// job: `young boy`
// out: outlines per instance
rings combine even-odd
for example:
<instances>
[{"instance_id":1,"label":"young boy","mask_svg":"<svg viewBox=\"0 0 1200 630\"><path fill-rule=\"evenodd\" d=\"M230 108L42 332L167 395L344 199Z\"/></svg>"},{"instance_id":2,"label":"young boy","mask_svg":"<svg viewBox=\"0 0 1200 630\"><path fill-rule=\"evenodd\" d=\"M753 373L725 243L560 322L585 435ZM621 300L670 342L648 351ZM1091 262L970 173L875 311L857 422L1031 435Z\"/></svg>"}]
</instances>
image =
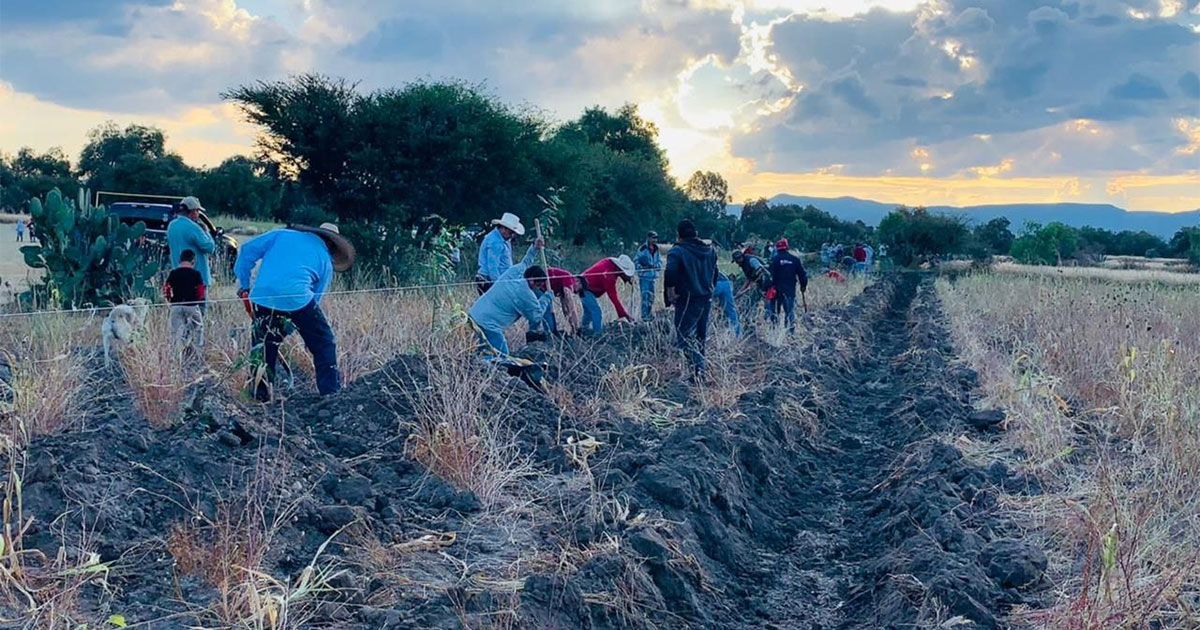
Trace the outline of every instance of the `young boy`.
<instances>
[{"instance_id":1,"label":"young boy","mask_svg":"<svg viewBox=\"0 0 1200 630\"><path fill-rule=\"evenodd\" d=\"M170 304L169 336L173 347L180 348L188 355L194 355L195 349L204 344L204 326L203 315L200 305L205 299L206 287L199 271L194 268L196 253L189 249L182 252L180 258L180 266L170 272L163 290L165 297Z\"/></svg>"}]
</instances>

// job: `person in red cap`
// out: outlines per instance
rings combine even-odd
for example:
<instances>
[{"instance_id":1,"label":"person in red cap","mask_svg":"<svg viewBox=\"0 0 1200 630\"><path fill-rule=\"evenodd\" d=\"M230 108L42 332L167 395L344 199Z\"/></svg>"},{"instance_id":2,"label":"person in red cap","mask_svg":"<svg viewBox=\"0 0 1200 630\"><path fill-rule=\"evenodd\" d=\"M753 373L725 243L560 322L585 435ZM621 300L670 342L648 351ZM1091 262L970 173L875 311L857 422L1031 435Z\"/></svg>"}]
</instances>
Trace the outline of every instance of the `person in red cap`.
<instances>
[{"instance_id":1,"label":"person in red cap","mask_svg":"<svg viewBox=\"0 0 1200 630\"><path fill-rule=\"evenodd\" d=\"M795 313L796 289L798 283L801 293L806 292L808 281L807 275L801 260L789 251L789 245L787 239L782 239L776 243L776 253L771 262L770 269L775 295L772 304L772 320L776 319L780 310L784 312L787 326L790 334L795 334Z\"/></svg>"}]
</instances>

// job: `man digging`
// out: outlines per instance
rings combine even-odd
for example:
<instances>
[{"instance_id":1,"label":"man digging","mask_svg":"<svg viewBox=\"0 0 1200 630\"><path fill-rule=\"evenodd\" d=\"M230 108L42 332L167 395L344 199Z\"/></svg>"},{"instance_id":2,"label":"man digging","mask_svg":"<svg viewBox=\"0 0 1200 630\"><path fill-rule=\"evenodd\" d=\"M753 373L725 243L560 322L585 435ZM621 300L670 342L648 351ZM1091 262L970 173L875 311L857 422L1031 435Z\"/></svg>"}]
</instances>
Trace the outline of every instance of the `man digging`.
<instances>
[{"instance_id":1,"label":"man digging","mask_svg":"<svg viewBox=\"0 0 1200 630\"><path fill-rule=\"evenodd\" d=\"M298 225L273 230L247 242L240 250L235 267L240 296L249 298L253 308L254 321L252 337L253 346L263 345L265 374L254 379L253 392L256 399L265 402L270 400L280 345L294 326L312 356L318 392L323 396L335 393L341 389L335 336L320 306L321 299L328 289L334 272L346 272L353 265L355 254L354 246L340 234L336 224L324 223L318 228ZM261 260L252 290L251 273Z\"/></svg>"}]
</instances>

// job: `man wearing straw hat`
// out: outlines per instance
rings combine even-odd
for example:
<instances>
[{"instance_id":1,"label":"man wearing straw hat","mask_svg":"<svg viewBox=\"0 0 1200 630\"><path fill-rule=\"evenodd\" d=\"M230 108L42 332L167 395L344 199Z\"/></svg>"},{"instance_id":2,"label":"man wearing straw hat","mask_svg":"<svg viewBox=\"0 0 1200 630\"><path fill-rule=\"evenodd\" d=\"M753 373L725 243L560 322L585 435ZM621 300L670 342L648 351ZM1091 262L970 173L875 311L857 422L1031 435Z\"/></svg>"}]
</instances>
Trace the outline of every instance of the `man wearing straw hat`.
<instances>
[{"instance_id":1,"label":"man wearing straw hat","mask_svg":"<svg viewBox=\"0 0 1200 630\"><path fill-rule=\"evenodd\" d=\"M504 213L500 219L490 222L494 227L481 242L478 258L479 269L475 278L478 293L482 295L513 265L512 254L512 240L517 236L524 235L525 229L518 216L511 213ZM520 264L528 267L534 263L536 254L536 242L527 252Z\"/></svg>"},{"instance_id":2,"label":"man wearing straw hat","mask_svg":"<svg viewBox=\"0 0 1200 630\"><path fill-rule=\"evenodd\" d=\"M256 400L269 401L281 344L293 327L300 335L313 358L317 388L321 395L333 394L341 389L335 336L320 306L321 297L328 289L334 272L346 272L354 263L355 251L351 243L340 234L337 225L325 223L317 228L299 225L273 230L251 240L241 248L235 266L240 296L248 298L253 308L254 322L252 340L254 347L262 345L265 374L254 375L253 387ZM251 274L260 260L258 272L251 290Z\"/></svg>"}]
</instances>

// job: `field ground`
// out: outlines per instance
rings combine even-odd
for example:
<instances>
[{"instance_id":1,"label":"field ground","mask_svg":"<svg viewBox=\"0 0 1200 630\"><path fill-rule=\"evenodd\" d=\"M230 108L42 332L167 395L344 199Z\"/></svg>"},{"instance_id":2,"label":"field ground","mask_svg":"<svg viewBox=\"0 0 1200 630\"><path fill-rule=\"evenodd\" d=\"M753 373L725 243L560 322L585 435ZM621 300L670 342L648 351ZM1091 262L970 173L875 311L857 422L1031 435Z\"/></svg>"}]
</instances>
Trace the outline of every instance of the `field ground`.
<instances>
[{"instance_id":1,"label":"field ground","mask_svg":"<svg viewBox=\"0 0 1200 630\"><path fill-rule=\"evenodd\" d=\"M58 356L37 369L60 372L30 381L18 375L14 414L26 431L10 433L11 462L22 472L17 523L32 519L9 544L22 564L0 591L0 610L41 624L98 622L115 613L148 627L529 628L847 628L917 627L994 628L1013 607L1042 605L1047 589L1042 552L1017 539L1023 530L995 507L1037 489L1036 480L1001 464L971 464L942 434L989 438L976 430L994 416L972 409L976 373L955 362L930 279L903 273L842 295L826 288L795 342L762 323L760 337L738 340L716 318L706 380L689 386L666 323L613 327L603 338L528 345L520 353L547 363L550 386L546 398L469 358L469 342L423 297L345 304L331 321L405 323L388 337L391 355L361 339L345 350L360 359L346 392L321 400L300 389L275 406L246 405L234 394L239 377L228 373L172 380L153 342L123 352L125 379L81 355L82 369ZM45 327L39 339L77 348L87 322ZM69 401L54 418L33 401ZM103 377L64 390L77 373ZM31 429L47 434L21 450ZM54 375L59 386L36 393Z\"/></svg>"}]
</instances>

